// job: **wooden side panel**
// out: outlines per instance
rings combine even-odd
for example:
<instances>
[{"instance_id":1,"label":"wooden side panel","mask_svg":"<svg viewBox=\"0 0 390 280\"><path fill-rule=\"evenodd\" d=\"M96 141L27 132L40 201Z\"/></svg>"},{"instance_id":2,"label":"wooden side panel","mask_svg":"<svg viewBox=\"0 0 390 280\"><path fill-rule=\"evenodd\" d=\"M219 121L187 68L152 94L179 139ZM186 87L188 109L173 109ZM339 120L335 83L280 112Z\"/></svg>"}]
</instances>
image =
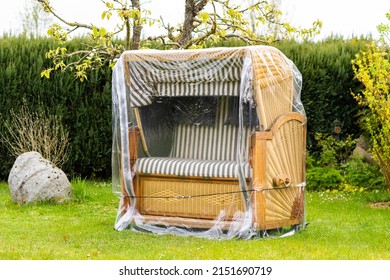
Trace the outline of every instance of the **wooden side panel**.
<instances>
[{"instance_id":1,"label":"wooden side panel","mask_svg":"<svg viewBox=\"0 0 390 280\"><path fill-rule=\"evenodd\" d=\"M138 157L138 151L139 137L140 133L138 128L130 128L128 132L129 142L130 159L130 163L132 167Z\"/></svg>"},{"instance_id":2,"label":"wooden side panel","mask_svg":"<svg viewBox=\"0 0 390 280\"><path fill-rule=\"evenodd\" d=\"M252 195L252 199L251 199L253 215L254 222L256 227L260 229L265 229L266 226L265 221L265 213L266 200L264 192L261 191L262 188L266 188L265 181L267 171L265 163L266 163L266 145L268 140L272 139L272 133L268 131L263 132L256 132L252 135L251 140L251 162L253 175L252 176L251 186L255 191Z\"/></svg>"},{"instance_id":3,"label":"wooden side panel","mask_svg":"<svg viewBox=\"0 0 390 280\"><path fill-rule=\"evenodd\" d=\"M298 224L303 221L304 213L304 192L300 184L305 182L306 130L305 117L298 113L287 113L277 119L269 131L257 132L252 136L252 156L253 178L250 186L255 190L252 199L252 206L254 213L254 221L257 225L259 229L270 229L276 227Z\"/></svg>"}]
</instances>

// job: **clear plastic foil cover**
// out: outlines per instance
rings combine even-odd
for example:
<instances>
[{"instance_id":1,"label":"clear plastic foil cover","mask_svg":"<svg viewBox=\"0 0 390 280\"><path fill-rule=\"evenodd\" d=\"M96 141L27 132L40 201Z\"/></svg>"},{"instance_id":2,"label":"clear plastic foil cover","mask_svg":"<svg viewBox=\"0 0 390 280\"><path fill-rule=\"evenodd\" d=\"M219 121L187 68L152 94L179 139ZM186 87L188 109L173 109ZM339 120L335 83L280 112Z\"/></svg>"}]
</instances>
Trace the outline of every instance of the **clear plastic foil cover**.
<instances>
[{"instance_id":1,"label":"clear plastic foil cover","mask_svg":"<svg viewBox=\"0 0 390 280\"><path fill-rule=\"evenodd\" d=\"M198 50L172 50L166 51L150 50L128 51L123 53L114 68L112 88L113 108L113 141L112 154L113 190L120 198L115 226L117 230L129 229L160 234L166 233L213 238L249 238L290 235L303 228L305 221L305 175L306 119L300 96L302 79L300 73L293 63L275 48L266 46L253 46L237 48L217 48Z\"/></svg>"}]
</instances>

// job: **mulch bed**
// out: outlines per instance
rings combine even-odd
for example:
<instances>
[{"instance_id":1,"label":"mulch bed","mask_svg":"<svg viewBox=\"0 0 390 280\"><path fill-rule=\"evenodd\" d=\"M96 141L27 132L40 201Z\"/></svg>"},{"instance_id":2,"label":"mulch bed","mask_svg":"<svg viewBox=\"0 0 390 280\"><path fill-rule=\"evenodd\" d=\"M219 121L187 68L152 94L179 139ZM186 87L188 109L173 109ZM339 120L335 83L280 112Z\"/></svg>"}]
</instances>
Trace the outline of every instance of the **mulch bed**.
<instances>
[{"instance_id":1,"label":"mulch bed","mask_svg":"<svg viewBox=\"0 0 390 280\"><path fill-rule=\"evenodd\" d=\"M370 203L369 205L374 208L386 208L390 209L390 201L385 201L387 202L378 202Z\"/></svg>"}]
</instances>

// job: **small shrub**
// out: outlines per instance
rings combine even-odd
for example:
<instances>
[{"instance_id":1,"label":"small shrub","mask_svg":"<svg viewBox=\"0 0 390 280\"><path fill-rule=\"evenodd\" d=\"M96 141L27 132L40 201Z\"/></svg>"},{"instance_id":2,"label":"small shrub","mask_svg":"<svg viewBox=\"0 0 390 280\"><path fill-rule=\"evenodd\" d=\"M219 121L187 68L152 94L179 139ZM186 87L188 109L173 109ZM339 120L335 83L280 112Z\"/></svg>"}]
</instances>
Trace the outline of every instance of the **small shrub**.
<instances>
[{"instance_id":1,"label":"small shrub","mask_svg":"<svg viewBox=\"0 0 390 280\"><path fill-rule=\"evenodd\" d=\"M340 185L343 181L343 177L342 176L341 171L333 167L327 166L322 167L314 167L307 170L306 175L307 189L311 191L323 191L331 189L339 189Z\"/></svg>"},{"instance_id":2,"label":"small shrub","mask_svg":"<svg viewBox=\"0 0 390 280\"><path fill-rule=\"evenodd\" d=\"M379 166L365 162L361 159L354 159L347 162L340 167L342 171L345 184L353 187L360 190L362 188L365 190L384 190L386 187L386 182L384 177L380 170Z\"/></svg>"},{"instance_id":3,"label":"small shrub","mask_svg":"<svg viewBox=\"0 0 390 280\"><path fill-rule=\"evenodd\" d=\"M321 191L330 190L334 191L355 192L369 191L382 190L386 190L386 181L379 167L379 166L365 162L361 159L352 159L341 165L325 166L320 166L310 163L307 169L306 174L307 189L313 191Z\"/></svg>"},{"instance_id":4,"label":"small shrub","mask_svg":"<svg viewBox=\"0 0 390 280\"><path fill-rule=\"evenodd\" d=\"M329 166L342 164L346 162L348 158L351 154L356 145L356 140L352 139L352 135L348 135L344 140L340 140L335 137L331 135L320 133L316 133L315 138L317 140L317 144L321 147L321 153L319 157L318 163L322 166Z\"/></svg>"},{"instance_id":5,"label":"small shrub","mask_svg":"<svg viewBox=\"0 0 390 280\"><path fill-rule=\"evenodd\" d=\"M65 163L68 157L68 145L69 141L67 132L62 125L60 120L57 116L47 114L43 109L32 113L27 107L23 106L19 112L15 113L12 109L10 113L12 119L3 121L7 132L2 137L4 143L11 153L16 157L26 152L35 151L40 153L44 158L49 160L55 165L60 166Z\"/></svg>"},{"instance_id":6,"label":"small shrub","mask_svg":"<svg viewBox=\"0 0 390 280\"><path fill-rule=\"evenodd\" d=\"M316 133L316 139L320 148L321 146L321 153L317 156L309 155L307 163L306 181L308 190L319 191L329 190L334 191L355 192L359 192L367 190L382 190L386 188L386 181L378 165L372 164L364 161L360 158L349 158L356 144L357 140L352 139L350 135L342 141L331 135Z\"/></svg>"}]
</instances>

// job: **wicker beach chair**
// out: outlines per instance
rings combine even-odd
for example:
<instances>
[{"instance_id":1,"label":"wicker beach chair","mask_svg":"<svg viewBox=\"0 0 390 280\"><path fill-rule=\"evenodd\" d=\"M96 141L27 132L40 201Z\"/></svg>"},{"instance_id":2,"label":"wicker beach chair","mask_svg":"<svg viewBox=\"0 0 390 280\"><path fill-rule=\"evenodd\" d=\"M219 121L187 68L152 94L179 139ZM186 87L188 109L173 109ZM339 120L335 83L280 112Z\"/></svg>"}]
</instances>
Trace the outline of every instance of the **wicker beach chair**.
<instances>
[{"instance_id":1,"label":"wicker beach chair","mask_svg":"<svg viewBox=\"0 0 390 280\"><path fill-rule=\"evenodd\" d=\"M300 99L301 76L293 63L274 47L257 46L237 48L222 48L199 50L158 51L154 50L125 52L115 67L113 79L113 188L121 197L116 225L117 230L131 227L154 232L165 232L173 228L181 232L198 232L200 228L209 235L212 229L217 229L215 234L226 233L230 236L240 234L249 236L256 232L304 224L305 157L306 145L306 119Z\"/></svg>"}]
</instances>

